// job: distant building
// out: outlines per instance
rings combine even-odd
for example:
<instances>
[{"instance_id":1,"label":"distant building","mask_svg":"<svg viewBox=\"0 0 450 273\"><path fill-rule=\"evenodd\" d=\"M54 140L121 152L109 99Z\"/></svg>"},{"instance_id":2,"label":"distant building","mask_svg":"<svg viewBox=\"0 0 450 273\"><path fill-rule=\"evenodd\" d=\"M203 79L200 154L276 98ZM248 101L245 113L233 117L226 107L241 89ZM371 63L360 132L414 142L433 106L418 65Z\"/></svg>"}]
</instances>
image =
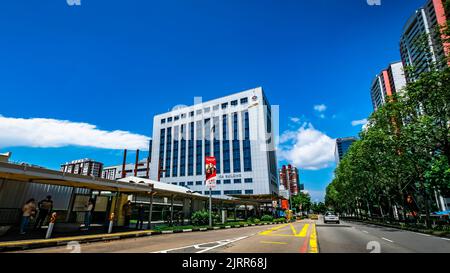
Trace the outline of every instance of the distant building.
<instances>
[{"instance_id":1,"label":"distant building","mask_svg":"<svg viewBox=\"0 0 450 273\"><path fill-rule=\"evenodd\" d=\"M380 107L387 102L388 98L396 93L400 93L406 85L406 80L403 68L403 64L401 62L397 62L391 64L385 69L381 71L381 73L376 76L372 83L371 91L371 95L373 107L375 112Z\"/></svg>"},{"instance_id":2,"label":"distant building","mask_svg":"<svg viewBox=\"0 0 450 273\"><path fill-rule=\"evenodd\" d=\"M0 162L8 162L10 157L11 157L11 152L6 152L8 153L0 154Z\"/></svg>"},{"instance_id":3,"label":"distant building","mask_svg":"<svg viewBox=\"0 0 450 273\"><path fill-rule=\"evenodd\" d=\"M174 110L154 117L153 126L153 144L150 175L151 179L186 187L203 194L209 194L209 190L205 186L205 157L215 156L217 165L217 185L210 194L220 196L237 195L278 194L278 179L274 141L274 129L272 119L272 108L262 88L257 88L249 90Z\"/></svg>"},{"instance_id":4,"label":"distant building","mask_svg":"<svg viewBox=\"0 0 450 273\"><path fill-rule=\"evenodd\" d=\"M300 184L299 173L297 168L290 165L283 165L279 173L280 185L284 185L284 189L289 189L289 193L293 195L298 195L298 194L302 189L303 191L303 186Z\"/></svg>"},{"instance_id":5,"label":"distant building","mask_svg":"<svg viewBox=\"0 0 450 273\"><path fill-rule=\"evenodd\" d=\"M440 39L436 39L439 35L436 36L436 32L439 26L445 25L447 20L446 12L445 12L443 0L429 0L424 6L415 11L404 26L400 42L400 50L402 61L404 66L412 66L414 69L413 73L406 75L408 81L414 81L420 73L425 72L430 70L430 65L444 59L447 54L448 57L448 45L443 45ZM430 38L424 40L421 38L425 36ZM428 50L429 54L426 53Z\"/></svg>"},{"instance_id":6,"label":"distant building","mask_svg":"<svg viewBox=\"0 0 450 273\"><path fill-rule=\"evenodd\" d=\"M103 163L95 161L91 159L85 158L87 159L81 159L72 161L61 165L61 172L76 174L89 176L100 177L101 177L103 167Z\"/></svg>"},{"instance_id":7,"label":"distant building","mask_svg":"<svg viewBox=\"0 0 450 273\"><path fill-rule=\"evenodd\" d=\"M336 163L339 164L339 163L347 152L350 147L357 139L356 137L348 137L344 138L338 138L336 141L336 148L335 153Z\"/></svg>"},{"instance_id":8,"label":"distant building","mask_svg":"<svg viewBox=\"0 0 450 273\"><path fill-rule=\"evenodd\" d=\"M104 167L102 173L101 177L107 179L114 180L123 178L122 177L122 173L123 165L115 165L117 166L112 166ZM147 178L147 158L144 159L139 161L137 165L137 177L146 178ZM129 163L125 165L125 177L134 176L135 164L136 163Z\"/></svg>"}]
</instances>

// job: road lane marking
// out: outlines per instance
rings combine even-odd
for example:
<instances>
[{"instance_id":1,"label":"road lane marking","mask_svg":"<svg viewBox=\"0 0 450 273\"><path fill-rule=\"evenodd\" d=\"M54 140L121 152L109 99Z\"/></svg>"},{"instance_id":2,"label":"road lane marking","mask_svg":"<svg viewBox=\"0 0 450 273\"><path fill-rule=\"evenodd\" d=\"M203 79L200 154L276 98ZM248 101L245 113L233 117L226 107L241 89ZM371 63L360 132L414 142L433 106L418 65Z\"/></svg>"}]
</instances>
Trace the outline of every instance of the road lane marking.
<instances>
[{"instance_id":1,"label":"road lane marking","mask_svg":"<svg viewBox=\"0 0 450 273\"><path fill-rule=\"evenodd\" d=\"M448 238L442 238L440 239L450 241L450 239Z\"/></svg>"},{"instance_id":2,"label":"road lane marking","mask_svg":"<svg viewBox=\"0 0 450 273\"><path fill-rule=\"evenodd\" d=\"M291 229L294 235L297 235L297 232L294 226L292 225L294 224L290 224Z\"/></svg>"},{"instance_id":3,"label":"road lane marking","mask_svg":"<svg viewBox=\"0 0 450 273\"><path fill-rule=\"evenodd\" d=\"M248 238L249 236L238 237L240 238L223 240L210 242L192 245L169 249L160 251L152 252L150 253L167 253L173 251L191 248L193 248L201 251L194 252L197 253L202 253L213 249L219 247L224 246L231 243ZM202 245L208 245L210 244L215 244L217 245L210 247L206 247Z\"/></svg>"},{"instance_id":4,"label":"road lane marking","mask_svg":"<svg viewBox=\"0 0 450 273\"><path fill-rule=\"evenodd\" d=\"M394 241L391 240L386 238L382 237L383 240L393 243Z\"/></svg>"},{"instance_id":5,"label":"road lane marking","mask_svg":"<svg viewBox=\"0 0 450 273\"><path fill-rule=\"evenodd\" d=\"M285 245L289 243L285 242L279 242L265 241L260 241L260 243L265 244L274 244Z\"/></svg>"},{"instance_id":6,"label":"road lane marking","mask_svg":"<svg viewBox=\"0 0 450 273\"><path fill-rule=\"evenodd\" d=\"M271 228L267 230L260 232L259 235L260 235L275 236L271 234L271 233L280 229L289 225L290 224L283 224L285 225L276 226L278 227Z\"/></svg>"},{"instance_id":7,"label":"road lane marking","mask_svg":"<svg viewBox=\"0 0 450 273\"><path fill-rule=\"evenodd\" d=\"M430 235L421 233L415 232L414 233L416 234L428 237L432 236Z\"/></svg>"},{"instance_id":8,"label":"road lane marking","mask_svg":"<svg viewBox=\"0 0 450 273\"><path fill-rule=\"evenodd\" d=\"M299 234L295 235L298 237L306 237L307 233L309 229L310 224L305 224Z\"/></svg>"},{"instance_id":9,"label":"road lane marking","mask_svg":"<svg viewBox=\"0 0 450 273\"><path fill-rule=\"evenodd\" d=\"M370 232L363 230L361 231L367 234Z\"/></svg>"},{"instance_id":10,"label":"road lane marking","mask_svg":"<svg viewBox=\"0 0 450 273\"><path fill-rule=\"evenodd\" d=\"M310 237L309 243L310 247L309 253L318 253L317 238L317 236L315 224L313 224L312 227L312 231Z\"/></svg>"}]
</instances>

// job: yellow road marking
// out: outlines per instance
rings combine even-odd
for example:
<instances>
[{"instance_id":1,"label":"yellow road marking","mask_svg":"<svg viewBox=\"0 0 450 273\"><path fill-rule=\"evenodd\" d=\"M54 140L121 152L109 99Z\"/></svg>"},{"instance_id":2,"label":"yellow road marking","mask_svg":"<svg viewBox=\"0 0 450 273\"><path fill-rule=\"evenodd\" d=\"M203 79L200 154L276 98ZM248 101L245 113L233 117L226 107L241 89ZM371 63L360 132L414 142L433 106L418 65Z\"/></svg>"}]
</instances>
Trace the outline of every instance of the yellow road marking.
<instances>
[{"instance_id":1,"label":"yellow road marking","mask_svg":"<svg viewBox=\"0 0 450 273\"><path fill-rule=\"evenodd\" d=\"M309 243L310 247L309 253L318 253L317 238L316 229L315 224L313 224L312 233L311 231L310 239Z\"/></svg>"},{"instance_id":2,"label":"yellow road marking","mask_svg":"<svg viewBox=\"0 0 450 273\"><path fill-rule=\"evenodd\" d=\"M260 231L259 235L269 235L273 232L277 230L287 226L288 225L290 224L286 224L272 228L269 229L261 232Z\"/></svg>"},{"instance_id":3,"label":"yellow road marking","mask_svg":"<svg viewBox=\"0 0 450 273\"><path fill-rule=\"evenodd\" d=\"M306 237L310 224L305 224L299 234L295 235L298 237Z\"/></svg>"},{"instance_id":4,"label":"yellow road marking","mask_svg":"<svg viewBox=\"0 0 450 273\"><path fill-rule=\"evenodd\" d=\"M285 245L289 243L283 242L278 242L264 241L260 241L260 243L267 244L274 244Z\"/></svg>"},{"instance_id":5,"label":"yellow road marking","mask_svg":"<svg viewBox=\"0 0 450 273\"><path fill-rule=\"evenodd\" d=\"M297 232L295 228L291 223L290 225L291 229L294 235L297 235Z\"/></svg>"}]
</instances>

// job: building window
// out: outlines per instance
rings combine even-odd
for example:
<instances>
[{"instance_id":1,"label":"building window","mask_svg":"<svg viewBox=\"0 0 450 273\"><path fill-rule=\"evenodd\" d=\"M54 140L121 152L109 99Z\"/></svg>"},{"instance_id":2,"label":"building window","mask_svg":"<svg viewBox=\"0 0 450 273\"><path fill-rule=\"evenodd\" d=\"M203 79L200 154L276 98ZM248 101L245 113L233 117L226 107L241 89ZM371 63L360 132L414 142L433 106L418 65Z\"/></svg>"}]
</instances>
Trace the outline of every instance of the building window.
<instances>
[{"instance_id":1,"label":"building window","mask_svg":"<svg viewBox=\"0 0 450 273\"><path fill-rule=\"evenodd\" d=\"M166 154L165 177L170 177L171 172L171 164L172 146L172 128L170 127L168 128L167 128L166 147Z\"/></svg>"},{"instance_id":2,"label":"building window","mask_svg":"<svg viewBox=\"0 0 450 273\"><path fill-rule=\"evenodd\" d=\"M252 171L252 167L251 148L250 136L249 117L249 112L244 110L243 115L243 133L244 137L243 144L244 167L244 172L248 172Z\"/></svg>"},{"instance_id":3,"label":"building window","mask_svg":"<svg viewBox=\"0 0 450 273\"><path fill-rule=\"evenodd\" d=\"M233 195L242 194L242 190L225 190L224 193L224 195Z\"/></svg>"},{"instance_id":4,"label":"building window","mask_svg":"<svg viewBox=\"0 0 450 273\"><path fill-rule=\"evenodd\" d=\"M212 190L211 195L221 195L221 191L220 190L218 191L213 191ZM205 195L209 195L211 193L209 191L205 191L204 193Z\"/></svg>"},{"instance_id":5,"label":"building window","mask_svg":"<svg viewBox=\"0 0 450 273\"><path fill-rule=\"evenodd\" d=\"M241 179L234 179L234 184L241 184L242 183Z\"/></svg>"},{"instance_id":6,"label":"building window","mask_svg":"<svg viewBox=\"0 0 450 273\"><path fill-rule=\"evenodd\" d=\"M220 105L219 107L219 105L215 105L214 107L213 105L213 111L215 111L219 110Z\"/></svg>"},{"instance_id":7,"label":"building window","mask_svg":"<svg viewBox=\"0 0 450 273\"><path fill-rule=\"evenodd\" d=\"M172 122L172 117L168 117L170 118L167 118L167 122Z\"/></svg>"},{"instance_id":8,"label":"building window","mask_svg":"<svg viewBox=\"0 0 450 273\"><path fill-rule=\"evenodd\" d=\"M216 159L216 167L217 173L221 174L221 158L220 147L221 149L220 140L220 129L219 131L220 125L220 118L218 117L214 117L213 120L213 133L214 141L213 139L214 152L214 156Z\"/></svg>"},{"instance_id":9,"label":"building window","mask_svg":"<svg viewBox=\"0 0 450 273\"><path fill-rule=\"evenodd\" d=\"M209 113L211 109L212 108L208 107L203 109L204 113Z\"/></svg>"},{"instance_id":10,"label":"building window","mask_svg":"<svg viewBox=\"0 0 450 273\"><path fill-rule=\"evenodd\" d=\"M166 119L161 119L161 124L165 124L166 123Z\"/></svg>"},{"instance_id":11,"label":"building window","mask_svg":"<svg viewBox=\"0 0 450 273\"><path fill-rule=\"evenodd\" d=\"M253 194L253 190L249 189L251 190L245 190L245 194L248 195L249 195Z\"/></svg>"},{"instance_id":12,"label":"building window","mask_svg":"<svg viewBox=\"0 0 450 273\"><path fill-rule=\"evenodd\" d=\"M184 125L181 125L181 138L180 159L180 176L185 176L186 174L186 125L182 124Z\"/></svg>"},{"instance_id":13,"label":"building window","mask_svg":"<svg viewBox=\"0 0 450 273\"><path fill-rule=\"evenodd\" d=\"M178 175L178 160L179 142L179 126L175 126L174 129L174 139L173 150L172 169L172 177L177 177Z\"/></svg>"},{"instance_id":14,"label":"building window","mask_svg":"<svg viewBox=\"0 0 450 273\"><path fill-rule=\"evenodd\" d=\"M226 109L228 105L228 103L222 103L221 105L221 109Z\"/></svg>"},{"instance_id":15,"label":"building window","mask_svg":"<svg viewBox=\"0 0 450 273\"><path fill-rule=\"evenodd\" d=\"M225 179L224 181L223 179L223 184L231 184L231 180L229 179Z\"/></svg>"},{"instance_id":16,"label":"building window","mask_svg":"<svg viewBox=\"0 0 450 273\"><path fill-rule=\"evenodd\" d=\"M221 184L221 180L216 180L216 184L220 185Z\"/></svg>"},{"instance_id":17,"label":"building window","mask_svg":"<svg viewBox=\"0 0 450 273\"><path fill-rule=\"evenodd\" d=\"M198 185L202 185L204 183L201 181L196 181L195 185L196 183L197 187Z\"/></svg>"},{"instance_id":18,"label":"building window","mask_svg":"<svg viewBox=\"0 0 450 273\"><path fill-rule=\"evenodd\" d=\"M190 117L194 117L194 111L191 111L189 114Z\"/></svg>"},{"instance_id":19,"label":"building window","mask_svg":"<svg viewBox=\"0 0 450 273\"><path fill-rule=\"evenodd\" d=\"M177 185L177 182L173 182L172 185Z\"/></svg>"},{"instance_id":20,"label":"building window","mask_svg":"<svg viewBox=\"0 0 450 273\"><path fill-rule=\"evenodd\" d=\"M243 180L245 181L243 182L248 183L253 183L253 179L251 178L247 178Z\"/></svg>"},{"instance_id":21,"label":"building window","mask_svg":"<svg viewBox=\"0 0 450 273\"><path fill-rule=\"evenodd\" d=\"M180 119L180 117L179 116L175 116L174 119L174 121L176 121Z\"/></svg>"},{"instance_id":22,"label":"building window","mask_svg":"<svg viewBox=\"0 0 450 273\"><path fill-rule=\"evenodd\" d=\"M205 157L207 157L211 155L211 121L208 117L208 119L205 119Z\"/></svg>"},{"instance_id":23,"label":"building window","mask_svg":"<svg viewBox=\"0 0 450 273\"><path fill-rule=\"evenodd\" d=\"M202 110L200 109L196 111L196 115L201 115L202 114Z\"/></svg>"},{"instance_id":24,"label":"building window","mask_svg":"<svg viewBox=\"0 0 450 273\"><path fill-rule=\"evenodd\" d=\"M185 182L180 182L179 185L181 186L185 186Z\"/></svg>"},{"instance_id":25,"label":"building window","mask_svg":"<svg viewBox=\"0 0 450 273\"><path fill-rule=\"evenodd\" d=\"M238 135L238 114L234 112L233 117L233 139L232 143L233 147L232 146L233 152L233 171L236 172L241 172L241 168L240 149L240 143Z\"/></svg>"},{"instance_id":26,"label":"building window","mask_svg":"<svg viewBox=\"0 0 450 273\"><path fill-rule=\"evenodd\" d=\"M165 129L161 129L160 135L160 139L159 156L159 162L157 164L163 164L164 162L164 155L165 137ZM160 166L162 169L162 165ZM121 173L120 171L119 173Z\"/></svg>"},{"instance_id":27,"label":"building window","mask_svg":"<svg viewBox=\"0 0 450 273\"><path fill-rule=\"evenodd\" d=\"M188 151L188 176L190 176L194 175L194 122L191 122L189 125L189 132Z\"/></svg>"},{"instance_id":28,"label":"building window","mask_svg":"<svg viewBox=\"0 0 450 273\"><path fill-rule=\"evenodd\" d=\"M237 106L238 104L238 100L235 100L231 101L231 106Z\"/></svg>"},{"instance_id":29,"label":"building window","mask_svg":"<svg viewBox=\"0 0 450 273\"><path fill-rule=\"evenodd\" d=\"M203 138L202 130L203 126L202 125L202 121L197 121L196 128L197 137L196 138L196 175L202 175L203 173L203 152L202 154L203 146L202 148L203 144L202 138Z\"/></svg>"},{"instance_id":30,"label":"building window","mask_svg":"<svg viewBox=\"0 0 450 273\"><path fill-rule=\"evenodd\" d=\"M248 104L248 98L247 97L245 98L241 98L240 103L243 104Z\"/></svg>"},{"instance_id":31,"label":"building window","mask_svg":"<svg viewBox=\"0 0 450 273\"><path fill-rule=\"evenodd\" d=\"M230 145L228 135L228 120L227 115L223 115L223 136L222 141L223 155L223 173L230 173L231 169L230 164L231 166L230 157Z\"/></svg>"},{"instance_id":32,"label":"building window","mask_svg":"<svg viewBox=\"0 0 450 273\"><path fill-rule=\"evenodd\" d=\"M192 181L190 181L188 182L187 183L188 186L193 186L194 184L194 182Z\"/></svg>"}]
</instances>

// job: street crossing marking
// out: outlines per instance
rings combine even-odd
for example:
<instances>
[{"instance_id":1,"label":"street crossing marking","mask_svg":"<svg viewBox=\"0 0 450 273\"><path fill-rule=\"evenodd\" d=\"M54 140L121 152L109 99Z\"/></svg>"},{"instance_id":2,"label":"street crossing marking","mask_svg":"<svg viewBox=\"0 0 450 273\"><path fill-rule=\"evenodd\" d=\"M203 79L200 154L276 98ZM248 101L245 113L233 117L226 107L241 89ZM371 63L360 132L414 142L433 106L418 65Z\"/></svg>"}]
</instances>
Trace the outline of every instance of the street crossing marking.
<instances>
[{"instance_id":1,"label":"street crossing marking","mask_svg":"<svg viewBox=\"0 0 450 273\"><path fill-rule=\"evenodd\" d=\"M244 236L239 238L223 240L211 242L192 245L176 248L169 249L160 251L152 252L150 253L167 253L181 250L186 249L192 248L196 250L195 253L202 253L220 247L248 238L250 236ZM207 246L207 245L215 244L212 246Z\"/></svg>"}]
</instances>

